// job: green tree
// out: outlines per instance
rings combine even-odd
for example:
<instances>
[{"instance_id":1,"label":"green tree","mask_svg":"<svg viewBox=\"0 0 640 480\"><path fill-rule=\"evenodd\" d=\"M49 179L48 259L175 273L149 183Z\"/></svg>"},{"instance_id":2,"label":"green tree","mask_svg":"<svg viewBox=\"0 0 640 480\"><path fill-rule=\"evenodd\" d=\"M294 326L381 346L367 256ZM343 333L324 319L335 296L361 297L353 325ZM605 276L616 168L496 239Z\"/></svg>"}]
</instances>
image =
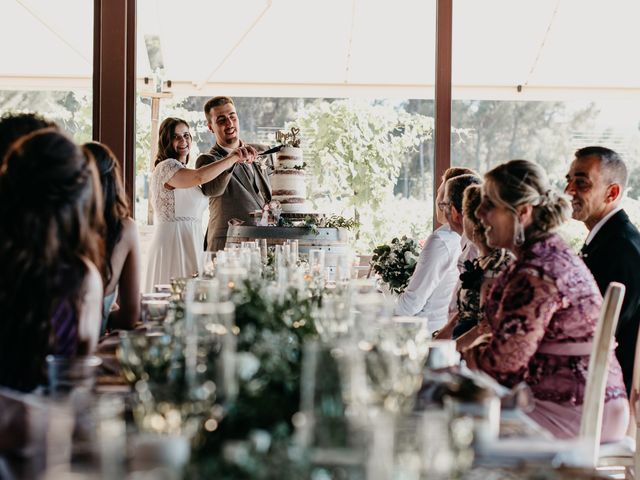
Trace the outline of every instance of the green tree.
<instances>
[{"instance_id":1,"label":"green tree","mask_svg":"<svg viewBox=\"0 0 640 480\"><path fill-rule=\"evenodd\" d=\"M343 202L352 210L355 217L362 222L360 215L364 209L377 210L391 195L404 159L411 151L416 151L422 141L431 137L433 130L433 119L419 114L412 114L388 104L359 101L336 100L332 102L320 101L309 104L297 117L294 123L300 127L303 133L303 145L308 153L306 160L308 170L317 183L309 186L313 194L325 194L330 200Z\"/></svg>"}]
</instances>

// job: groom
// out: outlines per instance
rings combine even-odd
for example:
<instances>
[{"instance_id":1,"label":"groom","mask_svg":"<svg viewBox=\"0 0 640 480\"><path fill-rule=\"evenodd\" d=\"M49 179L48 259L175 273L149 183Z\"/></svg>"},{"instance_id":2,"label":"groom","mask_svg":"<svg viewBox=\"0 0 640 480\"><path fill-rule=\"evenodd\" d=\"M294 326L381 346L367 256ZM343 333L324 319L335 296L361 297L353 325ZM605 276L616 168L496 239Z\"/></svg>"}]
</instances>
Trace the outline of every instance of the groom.
<instances>
[{"instance_id":1,"label":"groom","mask_svg":"<svg viewBox=\"0 0 640 480\"><path fill-rule=\"evenodd\" d=\"M636 341L640 319L640 233L622 208L621 203L628 176L626 165L617 153L605 147L590 146L578 150L566 176L567 185L564 191L572 197L573 218L583 222L590 231L581 252L581 256L594 277L603 296L609 283L615 281L624 283L626 291L615 335L617 342L616 355L622 368L625 386L630 393L634 364Z\"/></svg>"},{"instance_id":2,"label":"groom","mask_svg":"<svg viewBox=\"0 0 640 480\"><path fill-rule=\"evenodd\" d=\"M254 163L258 152L265 150L262 146L244 143L239 137L239 122L234 103L230 97L218 96L207 101L204 108L209 130L215 135L216 143L208 153L200 155L195 163L197 168L220 160L233 153L238 153L245 161L234 165L211 181L202 185L202 190L209 198L209 220L204 247L208 251L217 251L225 248L228 221L234 218L247 222L251 220L249 213L260 209L271 200L271 188L267 170Z\"/></svg>"}]
</instances>

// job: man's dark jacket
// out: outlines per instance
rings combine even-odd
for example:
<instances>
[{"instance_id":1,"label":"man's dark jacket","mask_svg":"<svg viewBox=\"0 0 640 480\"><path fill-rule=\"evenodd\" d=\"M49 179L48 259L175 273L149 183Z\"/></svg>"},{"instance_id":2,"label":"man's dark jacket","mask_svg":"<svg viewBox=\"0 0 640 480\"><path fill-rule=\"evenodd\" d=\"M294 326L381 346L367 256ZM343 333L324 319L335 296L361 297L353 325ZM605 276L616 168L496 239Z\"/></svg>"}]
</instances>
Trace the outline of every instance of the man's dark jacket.
<instances>
[{"instance_id":1,"label":"man's dark jacket","mask_svg":"<svg viewBox=\"0 0 640 480\"><path fill-rule=\"evenodd\" d=\"M626 288L624 300L616 332L616 339L618 343L616 355L622 367L625 385L629 394L631 388L635 353L635 348L640 320L640 232L630 221L626 213L621 209L609 219L596 234L590 243L583 248L581 253L584 261L592 273L603 296L609 283L613 281L623 283Z\"/></svg>"}]
</instances>

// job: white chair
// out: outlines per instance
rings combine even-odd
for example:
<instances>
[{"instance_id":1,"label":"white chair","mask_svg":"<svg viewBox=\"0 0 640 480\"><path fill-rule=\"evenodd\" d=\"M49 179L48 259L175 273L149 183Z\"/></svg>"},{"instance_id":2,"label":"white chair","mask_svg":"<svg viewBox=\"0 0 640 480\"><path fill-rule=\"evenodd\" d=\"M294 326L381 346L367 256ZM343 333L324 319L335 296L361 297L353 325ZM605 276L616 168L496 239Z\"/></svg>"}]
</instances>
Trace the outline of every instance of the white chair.
<instances>
[{"instance_id":1,"label":"white chair","mask_svg":"<svg viewBox=\"0 0 640 480\"><path fill-rule=\"evenodd\" d=\"M611 282L606 290L593 341L594 347L590 356L580 429L578 437L590 443L590 449L593 453L593 465L597 466L599 455L604 401L611 351L614 344L614 336L625 292L625 286L617 282Z\"/></svg>"},{"instance_id":2,"label":"white chair","mask_svg":"<svg viewBox=\"0 0 640 480\"><path fill-rule=\"evenodd\" d=\"M488 451L489 455L503 456L505 448L508 454L509 447L517 453L520 461L545 459L587 467L595 467L600 465L600 443L605 394L611 351L614 344L614 336L626 288L622 283L611 282L606 291L593 339L593 349L590 356L580 429L577 437L569 440L556 440L550 443L548 439L522 439L521 445L514 445L514 439L500 441ZM605 465L621 465L617 460ZM620 442L618 449L624 448L624 442Z\"/></svg>"},{"instance_id":3,"label":"white chair","mask_svg":"<svg viewBox=\"0 0 640 480\"><path fill-rule=\"evenodd\" d=\"M631 479L640 478L638 474L640 471L640 449L636 448L640 434L640 411L638 408L638 400L640 389L640 332L636 340L636 345L634 363L634 369L632 379L632 396L636 401L630 403L632 417L635 421L635 440L628 437L619 442L610 443L601 445L598 464L599 467L622 467L625 471L625 478Z\"/></svg>"}]
</instances>

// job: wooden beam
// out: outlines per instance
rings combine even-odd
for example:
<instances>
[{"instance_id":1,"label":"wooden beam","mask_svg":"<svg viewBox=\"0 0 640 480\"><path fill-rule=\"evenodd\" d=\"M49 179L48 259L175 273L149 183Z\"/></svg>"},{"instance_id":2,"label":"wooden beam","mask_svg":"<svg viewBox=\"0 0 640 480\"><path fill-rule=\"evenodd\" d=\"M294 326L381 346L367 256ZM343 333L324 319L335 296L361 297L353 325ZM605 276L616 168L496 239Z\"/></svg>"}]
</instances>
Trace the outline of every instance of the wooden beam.
<instances>
[{"instance_id":1,"label":"wooden beam","mask_svg":"<svg viewBox=\"0 0 640 480\"><path fill-rule=\"evenodd\" d=\"M94 60L93 83L93 139L108 145L121 162L126 193L133 211L134 202L135 168L135 16L136 0L94 0Z\"/></svg>"},{"instance_id":2,"label":"wooden beam","mask_svg":"<svg viewBox=\"0 0 640 480\"><path fill-rule=\"evenodd\" d=\"M443 174L450 165L451 142L452 60L452 18L453 0L437 0L436 13L436 64L435 95L435 127L434 150L434 192L437 188ZM438 226L435 218L436 200L434 195L433 203L434 221L434 230Z\"/></svg>"}]
</instances>

